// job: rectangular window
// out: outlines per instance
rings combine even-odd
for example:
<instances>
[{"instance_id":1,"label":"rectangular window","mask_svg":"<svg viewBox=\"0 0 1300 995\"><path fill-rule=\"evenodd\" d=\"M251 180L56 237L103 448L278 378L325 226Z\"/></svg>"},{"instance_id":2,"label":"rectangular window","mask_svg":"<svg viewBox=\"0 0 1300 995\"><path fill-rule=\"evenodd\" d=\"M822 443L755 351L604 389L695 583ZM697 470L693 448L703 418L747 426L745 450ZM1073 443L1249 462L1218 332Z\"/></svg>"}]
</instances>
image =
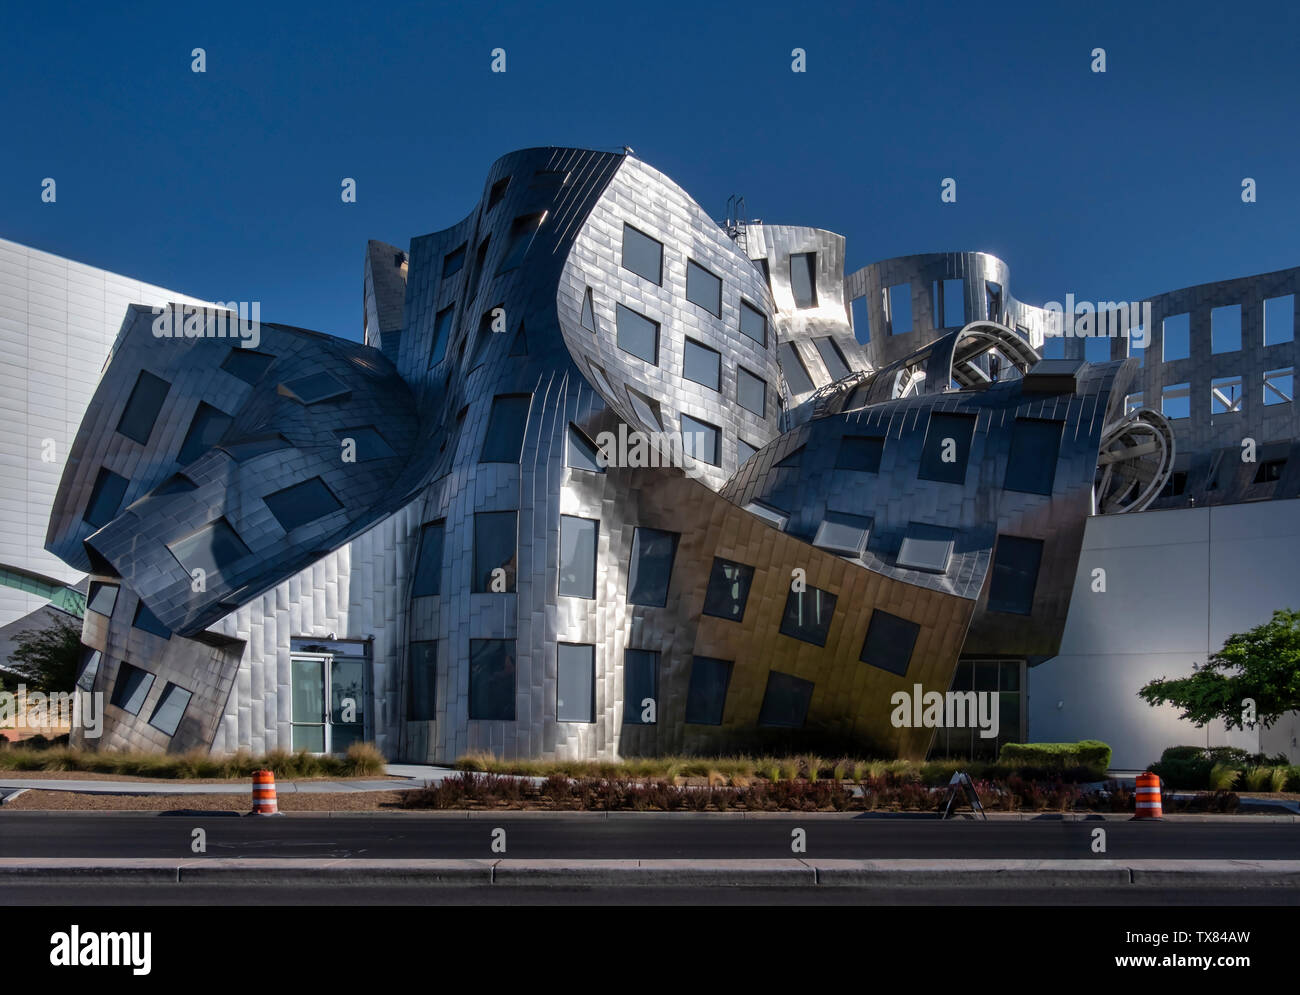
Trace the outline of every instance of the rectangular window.
<instances>
[{"instance_id":1,"label":"rectangular window","mask_svg":"<svg viewBox=\"0 0 1300 995\"><path fill-rule=\"evenodd\" d=\"M1002 288L1000 284L987 280L985 284L986 296L986 312L989 319L996 322L1002 322Z\"/></svg>"},{"instance_id":2,"label":"rectangular window","mask_svg":"<svg viewBox=\"0 0 1300 995\"><path fill-rule=\"evenodd\" d=\"M901 335L912 331L912 292L910 283L892 286L885 290L886 306L890 335Z\"/></svg>"},{"instance_id":3,"label":"rectangular window","mask_svg":"<svg viewBox=\"0 0 1300 995\"><path fill-rule=\"evenodd\" d=\"M512 177L507 176L496 181L490 189L487 207L487 210L492 210L503 198Z\"/></svg>"},{"instance_id":4,"label":"rectangular window","mask_svg":"<svg viewBox=\"0 0 1300 995\"><path fill-rule=\"evenodd\" d=\"M624 683L623 708L623 725L656 725L654 717L647 720L648 716L657 716L658 709L657 694L657 678L659 653L641 649L626 649L624 659L623 677ZM652 704L654 709L648 712Z\"/></svg>"},{"instance_id":5,"label":"rectangular window","mask_svg":"<svg viewBox=\"0 0 1300 995\"><path fill-rule=\"evenodd\" d=\"M653 365L658 365L658 348L659 324L621 304L616 304L616 337L619 348Z\"/></svg>"},{"instance_id":6,"label":"rectangular window","mask_svg":"<svg viewBox=\"0 0 1300 995\"><path fill-rule=\"evenodd\" d=\"M780 630L783 635L824 647L837 600L836 595L808 585L802 592L789 591Z\"/></svg>"},{"instance_id":7,"label":"rectangular window","mask_svg":"<svg viewBox=\"0 0 1300 995\"><path fill-rule=\"evenodd\" d=\"M495 512L477 512L474 516L474 572L472 593L506 593L515 591L517 532L517 511L499 511Z\"/></svg>"},{"instance_id":8,"label":"rectangular window","mask_svg":"<svg viewBox=\"0 0 1300 995\"><path fill-rule=\"evenodd\" d=\"M794 728L803 728L814 688L813 682L775 671L770 671L758 721L759 726Z\"/></svg>"},{"instance_id":9,"label":"rectangular window","mask_svg":"<svg viewBox=\"0 0 1300 995\"><path fill-rule=\"evenodd\" d=\"M715 557L703 607L703 614L736 622L743 621L748 596L754 575L754 567Z\"/></svg>"},{"instance_id":10,"label":"rectangular window","mask_svg":"<svg viewBox=\"0 0 1300 995\"><path fill-rule=\"evenodd\" d=\"M876 608L872 614L860 656L862 662L900 676L906 675L920 628L918 624Z\"/></svg>"},{"instance_id":11,"label":"rectangular window","mask_svg":"<svg viewBox=\"0 0 1300 995\"><path fill-rule=\"evenodd\" d=\"M684 454L694 459L716 466L720 465L720 429L684 414L680 416Z\"/></svg>"},{"instance_id":12,"label":"rectangular window","mask_svg":"<svg viewBox=\"0 0 1300 995\"><path fill-rule=\"evenodd\" d=\"M193 462L218 443L232 422L232 417L205 403L200 402L196 411L178 454L177 461L183 465Z\"/></svg>"},{"instance_id":13,"label":"rectangular window","mask_svg":"<svg viewBox=\"0 0 1300 995\"><path fill-rule=\"evenodd\" d=\"M964 292L964 279L946 279L937 284L941 287L942 303L942 319L944 328L960 328L966 324Z\"/></svg>"},{"instance_id":14,"label":"rectangular window","mask_svg":"<svg viewBox=\"0 0 1300 995\"><path fill-rule=\"evenodd\" d=\"M346 399L350 394L349 388L329 373L321 372L287 382L282 385L297 400L306 406L337 399Z\"/></svg>"},{"instance_id":15,"label":"rectangular window","mask_svg":"<svg viewBox=\"0 0 1300 995\"><path fill-rule=\"evenodd\" d=\"M246 439L236 442L223 444L219 447L237 462L245 462L263 454L291 447L291 443L278 433L268 436ZM187 489L194 489L192 483Z\"/></svg>"},{"instance_id":16,"label":"rectangular window","mask_svg":"<svg viewBox=\"0 0 1300 995\"><path fill-rule=\"evenodd\" d=\"M878 473L883 453L884 437L846 435L841 438L836 461L836 468L863 472Z\"/></svg>"},{"instance_id":17,"label":"rectangular window","mask_svg":"<svg viewBox=\"0 0 1300 995\"><path fill-rule=\"evenodd\" d=\"M1041 540L999 535L994 557L988 606L988 610L1025 615L1031 614L1036 583L1044 545Z\"/></svg>"},{"instance_id":18,"label":"rectangular window","mask_svg":"<svg viewBox=\"0 0 1300 995\"><path fill-rule=\"evenodd\" d=\"M720 380L720 353L692 339L686 338L684 345L684 356L683 375L686 380L701 384L715 391L719 390Z\"/></svg>"},{"instance_id":19,"label":"rectangular window","mask_svg":"<svg viewBox=\"0 0 1300 995\"><path fill-rule=\"evenodd\" d=\"M428 365L430 369L439 364L445 356L448 342L452 328L455 306L451 304L437 313L434 324L433 341Z\"/></svg>"},{"instance_id":20,"label":"rectangular window","mask_svg":"<svg viewBox=\"0 0 1300 995\"><path fill-rule=\"evenodd\" d=\"M101 468L94 483L83 518L85 522L97 528L101 527L115 518L119 509L128 484L125 478L105 468Z\"/></svg>"},{"instance_id":21,"label":"rectangular window","mask_svg":"<svg viewBox=\"0 0 1300 995\"><path fill-rule=\"evenodd\" d=\"M1017 418L1014 423L1004 485L1004 489L1026 493L1048 495L1052 493L1063 427L1063 423L1058 421Z\"/></svg>"},{"instance_id":22,"label":"rectangular window","mask_svg":"<svg viewBox=\"0 0 1300 995\"><path fill-rule=\"evenodd\" d=\"M315 477L265 496L263 500L283 529L288 532L338 511L343 507L320 477Z\"/></svg>"},{"instance_id":23,"label":"rectangular window","mask_svg":"<svg viewBox=\"0 0 1300 995\"><path fill-rule=\"evenodd\" d=\"M734 662L699 656L695 656L692 663L685 714L685 722L692 724L721 725L729 682Z\"/></svg>"},{"instance_id":24,"label":"rectangular window","mask_svg":"<svg viewBox=\"0 0 1300 995\"><path fill-rule=\"evenodd\" d=\"M639 230L625 223L623 230L621 266L659 286L662 280L662 244Z\"/></svg>"},{"instance_id":25,"label":"rectangular window","mask_svg":"<svg viewBox=\"0 0 1300 995\"><path fill-rule=\"evenodd\" d=\"M556 721L590 723L595 721L595 645L559 643L558 648L558 658L556 692Z\"/></svg>"},{"instance_id":26,"label":"rectangular window","mask_svg":"<svg viewBox=\"0 0 1300 995\"><path fill-rule=\"evenodd\" d=\"M686 286L686 295L688 300L710 312L716 317L721 317L722 280L692 260L688 260Z\"/></svg>"},{"instance_id":27,"label":"rectangular window","mask_svg":"<svg viewBox=\"0 0 1300 995\"><path fill-rule=\"evenodd\" d=\"M265 372L274 361L274 357L268 354L253 351L237 346L232 349L221 365L221 369L251 385L257 383Z\"/></svg>"},{"instance_id":28,"label":"rectangular window","mask_svg":"<svg viewBox=\"0 0 1300 995\"><path fill-rule=\"evenodd\" d=\"M516 463L520 461L525 432L532 398L531 394L501 395L494 397L479 461L481 463Z\"/></svg>"},{"instance_id":29,"label":"rectangular window","mask_svg":"<svg viewBox=\"0 0 1300 995\"><path fill-rule=\"evenodd\" d=\"M144 703L155 679L153 674L124 662L120 664L110 703L133 715L137 715Z\"/></svg>"},{"instance_id":30,"label":"rectangular window","mask_svg":"<svg viewBox=\"0 0 1300 995\"><path fill-rule=\"evenodd\" d=\"M516 713L516 648L514 639L471 639L468 708L468 717L472 720L489 720L514 721Z\"/></svg>"},{"instance_id":31,"label":"rectangular window","mask_svg":"<svg viewBox=\"0 0 1300 995\"><path fill-rule=\"evenodd\" d=\"M754 501L743 506L745 510L767 522L775 528L783 531L788 523L788 515L780 510L772 508L760 502Z\"/></svg>"},{"instance_id":32,"label":"rectangular window","mask_svg":"<svg viewBox=\"0 0 1300 995\"><path fill-rule=\"evenodd\" d=\"M851 371L845 357L837 344L831 336L816 338L812 340L833 382L849 375Z\"/></svg>"},{"instance_id":33,"label":"rectangular window","mask_svg":"<svg viewBox=\"0 0 1300 995\"><path fill-rule=\"evenodd\" d=\"M964 484L976 417L971 415L937 412L932 412L929 420L918 473L918 479Z\"/></svg>"},{"instance_id":34,"label":"rectangular window","mask_svg":"<svg viewBox=\"0 0 1300 995\"><path fill-rule=\"evenodd\" d=\"M743 465L751 457L758 452L757 448L738 438L737 441L738 466Z\"/></svg>"},{"instance_id":35,"label":"rectangular window","mask_svg":"<svg viewBox=\"0 0 1300 995\"><path fill-rule=\"evenodd\" d=\"M859 297L851 300L849 312L855 339L859 344L867 344L870 340L870 318L867 297Z\"/></svg>"},{"instance_id":36,"label":"rectangular window","mask_svg":"<svg viewBox=\"0 0 1300 995\"><path fill-rule=\"evenodd\" d=\"M816 253L802 253L790 255L790 271L791 285L796 307L801 309L817 307L816 276Z\"/></svg>"},{"instance_id":37,"label":"rectangular window","mask_svg":"<svg viewBox=\"0 0 1300 995\"><path fill-rule=\"evenodd\" d=\"M766 349L766 319L764 314L748 302L742 300L740 310L740 331Z\"/></svg>"},{"instance_id":38,"label":"rectangular window","mask_svg":"<svg viewBox=\"0 0 1300 995\"><path fill-rule=\"evenodd\" d=\"M442 270L442 278L445 279L459 272L463 267L466 258L467 246L467 241L444 256Z\"/></svg>"},{"instance_id":39,"label":"rectangular window","mask_svg":"<svg viewBox=\"0 0 1300 995\"><path fill-rule=\"evenodd\" d=\"M513 222L506 251L497 271L498 275L517 268L522 262L545 216L544 212L516 218Z\"/></svg>"},{"instance_id":40,"label":"rectangular window","mask_svg":"<svg viewBox=\"0 0 1300 995\"><path fill-rule=\"evenodd\" d=\"M490 234L484 237L477 248L474 268L471 274L470 286L473 290L477 290L481 277L490 245Z\"/></svg>"},{"instance_id":41,"label":"rectangular window","mask_svg":"<svg viewBox=\"0 0 1300 995\"><path fill-rule=\"evenodd\" d=\"M351 440L351 451L356 463L396 457L396 453L373 426L360 426L354 428L336 429L334 433L342 445L346 445L348 440Z\"/></svg>"},{"instance_id":42,"label":"rectangular window","mask_svg":"<svg viewBox=\"0 0 1300 995\"><path fill-rule=\"evenodd\" d=\"M1269 346L1294 341L1295 294L1263 300L1264 336L1264 345Z\"/></svg>"},{"instance_id":43,"label":"rectangular window","mask_svg":"<svg viewBox=\"0 0 1300 995\"><path fill-rule=\"evenodd\" d=\"M677 533L642 527L635 528L629 570L627 604L663 607L666 602L673 563L679 537Z\"/></svg>"},{"instance_id":44,"label":"rectangular window","mask_svg":"<svg viewBox=\"0 0 1300 995\"><path fill-rule=\"evenodd\" d=\"M440 595L440 588L445 530L445 520L426 524L422 527L415 571L412 581L412 597Z\"/></svg>"},{"instance_id":45,"label":"rectangular window","mask_svg":"<svg viewBox=\"0 0 1300 995\"><path fill-rule=\"evenodd\" d=\"M1211 309L1211 335L1212 353L1216 354L1241 350L1242 343L1241 325L1242 311L1241 305L1230 305Z\"/></svg>"},{"instance_id":46,"label":"rectangular window","mask_svg":"<svg viewBox=\"0 0 1300 995\"><path fill-rule=\"evenodd\" d=\"M1190 314L1184 313L1164 318L1162 324L1162 355L1165 362L1190 358Z\"/></svg>"},{"instance_id":47,"label":"rectangular window","mask_svg":"<svg viewBox=\"0 0 1300 995\"><path fill-rule=\"evenodd\" d=\"M571 423L567 435L567 455L566 464L571 468L600 473L604 473L605 469L601 464L602 455L596 444L580 429Z\"/></svg>"},{"instance_id":48,"label":"rectangular window","mask_svg":"<svg viewBox=\"0 0 1300 995\"><path fill-rule=\"evenodd\" d=\"M207 574L219 573L232 567L249 554L249 550L235 531L224 518L219 518L191 535L168 545L169 550L184 569L192 575L194 570L201 569Z\"/></svg>"},{"instance_id":49,"label":"rectangular window","mask_svg":"<svg viewBox=\"0 0 1300 995\"><path fill-rule=\"evenodd\" d=\"M142 600L137 603L137 606L132 623L134 627L150 633L164 639L170 639L171 632L148 608Z\"/></svg>"},{"instance_id":50,"label":"rectangular window","mask_svg":"<svg viewBox=\"0 0 1300 995\"><path fill-rule=\"evenodd\" d=\"M408 672L408 697L407 720L412 721L436 721L436 685L437 641L423 641L412 641L409 645Z\"/></svg>"},{"instance_id":51,"label":"rectangular window","mask_svg":"<svg viewBox=\"0 0 1300 995\"><path fill-rule=\"evenodd\" d=\"M813 389L813 382L794 344L787 342L779 345L778 351L781 368L790 391L795 395L803 394Z\"/></svg>"},{"instance_id":52,"label":"rectangular window","mask_svg":"<svg viewBox=\"0 0 1300 995\"><path fill-rule=\"evenodd\" d=\"M558 576L558 595L591 599L595 597L596 558L599 521L562 514L560 522L560 552Z\"/></svg>"},{"instance_id":53,"label":"rectangular window","mask_svg":"<svg viewBox=\"0 0 1300 995\"><path fill-rule=\"evenodd\" d=\"M192 696L191 692L173 683L167 683L149 719L149 724L169 736L174 736Z\"/></svg>"},{"instance_id":54,"label":"rectangular window","mask_svg":"<svg viewBox=\"0 0 1300 995\"><path fill-rule=\"evenodd\" d=\"M742 367L737 367L737 400L740 406L760 417L765 416L766 392L766 382Z\"/></svg>"},{"instance_id":55,"label":"rectangular window","mask_svg":"<svg viewBox=\"0 0 1300 995\"><path fill-rule=\"evenodd\" d=\"M1294 398L1294 367L1289 367L1265 372L1263 380L1263 404L1268 405L1288 403Z\"/></svg>"},{"instance_id":56,"label":"rectangular window","mask_svg":"<svg viewBox=\"0 0 1300 995\"><path fill-rule=\"evenodd\" d=\"M1162 391L1162 412L1168 419L1181 419L1190 417L1190 383L1184 383L1165 386Z\"/></svg>"},{"instance_id":57,"label":"rectangular window","mask_svg":"<svg viewBox=\"0 0 1300 995\"><path fill-rule=\"evenodd\" d=\"M896 561L899 567L941 574L946 572L955 540L955 530L922 523L910 523L906 530Z\"/></svg>"},{"instance_id":58,"label":"rectangular window","mask_svg":"<svg viewBox=\"0 0 1300 995\"><path fill-rule=\"evenodd\" d=\"M827 510L814 538L813 545L841 555L855 558L861 556L865 549L873 522L872 518L841 512Z\"/></svg>"},{"instance_id":59,"label":"rectangular window","mask_svg":"<svg viewBox=\"0 0 1300 995\"><path fill-rule=\"evenodd\" d=\"M1211 379L1211 412L1216 415L1230 413L1239 413L1242 409L1242 376L1232 376Z\"/></svg>"},{"instance_id":60,"label":"rectangular window","mask_svg":"<svg viewBox=\"0 0 1300 995\"><path fill-rule=\"evenodd\" d=\"M94 684L102 659L102 655L100 651L83 647L83 658L76 682L76 687L85 691L93 691Z\"/></svg>"},{"instance_id":61,"label":"rectangular window","mask_svg":"<svg viewBox=\"0 0 1300 995\"><path fill-rule=\"evenodd\" d=\"M145 371L141 371L138 376L116 428L117 432L141 444L147 444L158 415L164 402L170 387L169 383Z\"/></svg>"},{"instance_id":62,"label":"rectangular window","mask_svg":"<svg viewBox=\"0 0 1300 995\"><path fill-rule=\"evenodd\" d=\"M105 617L111 617L114 609L119 591L119 586L93 582L89 586L89 592L87 600L87 610L94 612Z\"/></svg>"}]
</instances>

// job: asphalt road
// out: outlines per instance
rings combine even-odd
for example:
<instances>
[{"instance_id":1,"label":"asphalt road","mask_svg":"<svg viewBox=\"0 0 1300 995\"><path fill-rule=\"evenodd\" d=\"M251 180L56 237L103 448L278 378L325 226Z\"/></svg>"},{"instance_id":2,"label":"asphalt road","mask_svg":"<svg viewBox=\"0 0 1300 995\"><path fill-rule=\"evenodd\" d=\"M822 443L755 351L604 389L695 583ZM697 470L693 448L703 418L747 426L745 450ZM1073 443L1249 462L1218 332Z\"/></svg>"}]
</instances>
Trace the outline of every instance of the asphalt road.
<instances>
[{"instance_id":1,"label":"asphalt road","mask_svg":"<svg viewBox=\"0 0 1300 995\"><path fill-rule=\"evenodd\" d=\"M1216 822L939 821L934 818L787 816L743 820L685 815L601 818L557 816L470 818L460 815L368 815L256 818L208 813L142 814L49 813L0 811L0 857L80 857L195 858L193 830L204 829L207 855L214 857L616 859L818 858L865 859L913 858L1094 859L1094 829L1106 830L1106 857L1113 859L1300 859L1300 823L1255 823L1248 817ZM805 830L806 851L792 852L793 830ZM492 850L493 830L505 829L505 852Z\"/></svg>"}]
</instances>

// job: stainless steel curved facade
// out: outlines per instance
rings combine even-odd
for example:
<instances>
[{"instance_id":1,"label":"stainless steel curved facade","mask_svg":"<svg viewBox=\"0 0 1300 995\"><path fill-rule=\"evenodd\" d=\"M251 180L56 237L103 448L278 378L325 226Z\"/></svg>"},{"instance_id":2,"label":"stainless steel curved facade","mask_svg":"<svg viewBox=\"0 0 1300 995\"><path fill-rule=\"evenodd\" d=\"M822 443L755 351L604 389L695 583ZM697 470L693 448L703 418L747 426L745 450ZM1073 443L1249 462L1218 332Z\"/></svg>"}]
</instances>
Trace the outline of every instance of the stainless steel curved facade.
<instances>
[{"instance_id":1,"label":"stainless steel curved facade","mask_svg":"<svg viewBox=\"0 0 1300 995\"><path fill-rule=\"evenodd\" d=\"M110 692L105 745L158 749L335 749L365 736L394 758L446 761L473 749L520 757L584 757L736 747L767 730L829 732L908 757L926 753L933 730L891 724L893 692L950 689L963 655L1039 661L1058 649L1104 441L1111 463L1135 476L1169 471L1139 464L1119 429L1138 362L1039 361L1047 313L1011 299L1006 264L984 253L905 257L843 275L844 238L818 229L750 224L733 239L676 183L633 156L551 147L510 153L491 166L478 206L457 225L398 247L370 242L363 277L364 346L271 324L254 351L213 336L158 340L149 308L132 310L80 429L50 523L47 548L93 576L83 685ZM853 300L866 297L871 336L853 326Z\"/></svg>"}]
</instances>

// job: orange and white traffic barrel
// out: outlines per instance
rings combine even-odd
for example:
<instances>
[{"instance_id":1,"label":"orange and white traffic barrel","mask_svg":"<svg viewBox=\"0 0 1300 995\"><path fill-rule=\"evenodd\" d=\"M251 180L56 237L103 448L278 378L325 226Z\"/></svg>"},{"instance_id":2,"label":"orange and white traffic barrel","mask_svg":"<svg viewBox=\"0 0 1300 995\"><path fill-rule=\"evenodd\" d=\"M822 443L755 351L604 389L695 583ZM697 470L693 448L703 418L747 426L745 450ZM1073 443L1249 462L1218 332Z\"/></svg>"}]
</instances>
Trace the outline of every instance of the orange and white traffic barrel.
<instances>
[{"instance_id":1,"label":"orange and white traffic barrel","mask_svg":"<svg viewBox=\"0 0 1300 995\"><path fill-rule=\"evenodd\" d=\"M1149 771L1136 776L1136 820L1149 819L1162 819L1162 813L1160 777Z\"/></svg>"},{"instance_id":2,"label":"orange and white traffic barrel","mask_svg":"<svg viewBox=\"0 0 1300 995\"><path fill-rule=\"evenodd\" d=\"M252 815L279 815L274 775L270 770L258 770L253 773L253 784L252 788L253 802Z\"/></svg>"}]
</instances>

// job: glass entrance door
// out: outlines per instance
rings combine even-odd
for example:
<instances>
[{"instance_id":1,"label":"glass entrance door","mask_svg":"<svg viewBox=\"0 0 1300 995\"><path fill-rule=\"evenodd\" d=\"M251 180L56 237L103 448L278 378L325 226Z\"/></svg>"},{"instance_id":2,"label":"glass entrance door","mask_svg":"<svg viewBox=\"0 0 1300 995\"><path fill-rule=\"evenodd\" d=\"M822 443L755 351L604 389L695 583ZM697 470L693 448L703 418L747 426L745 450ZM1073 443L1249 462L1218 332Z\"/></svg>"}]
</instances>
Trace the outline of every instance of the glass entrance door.
<instances>
[{"instance_id":1,"label":"glass entrance door","mask_svg":"<svg viewBox=\"0 0 1300 995\"><path fill-rule=\"evenodd\" d=\"M351 744L365 740L367 690L366 681L367 661L365 657L296 652L291 655L292 749L315 753L344 753Z\"/></svg>"}]
</instances>

